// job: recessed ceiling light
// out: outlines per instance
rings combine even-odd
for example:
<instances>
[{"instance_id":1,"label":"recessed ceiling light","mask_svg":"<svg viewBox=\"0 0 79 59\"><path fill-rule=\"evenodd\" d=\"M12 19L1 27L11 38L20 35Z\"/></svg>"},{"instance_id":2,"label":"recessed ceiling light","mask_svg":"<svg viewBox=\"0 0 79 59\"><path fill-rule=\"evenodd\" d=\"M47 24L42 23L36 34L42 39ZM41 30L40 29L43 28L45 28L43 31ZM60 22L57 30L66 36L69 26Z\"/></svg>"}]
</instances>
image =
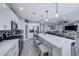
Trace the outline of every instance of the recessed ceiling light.
<instances>
[{"instance_id":1,"label":"recessed ceiling light","mask_svg":"<svg viewBox=\"0 0 79 59\"><path fill-rule=\"evenodd\" d=\"M21 8L19 8L20 11L24 11L23 10L22 6Z\"/></svg>"}]
</instances>

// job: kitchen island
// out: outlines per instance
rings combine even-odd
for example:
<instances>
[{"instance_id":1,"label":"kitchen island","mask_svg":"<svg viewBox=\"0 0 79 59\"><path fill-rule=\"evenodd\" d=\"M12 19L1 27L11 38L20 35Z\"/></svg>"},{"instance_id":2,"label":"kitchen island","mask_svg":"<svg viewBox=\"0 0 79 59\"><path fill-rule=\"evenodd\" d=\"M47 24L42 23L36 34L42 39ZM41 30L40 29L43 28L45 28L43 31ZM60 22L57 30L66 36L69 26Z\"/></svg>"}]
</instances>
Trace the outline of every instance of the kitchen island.
<instances>
[{"instance_id":1,"label":"kitchen island","mask_svg":"<svg viewBox=\"0 0 79 59\"><path fill-rule=\"evenodd\" d=\"M47 34L37 34L39 40L42 40L50 50L50 54L53 56L71 56L71 47L72 43L76 42L74 41L76 40L73 40L66 38L53 35Z\"/></svg>"}]
</instances>

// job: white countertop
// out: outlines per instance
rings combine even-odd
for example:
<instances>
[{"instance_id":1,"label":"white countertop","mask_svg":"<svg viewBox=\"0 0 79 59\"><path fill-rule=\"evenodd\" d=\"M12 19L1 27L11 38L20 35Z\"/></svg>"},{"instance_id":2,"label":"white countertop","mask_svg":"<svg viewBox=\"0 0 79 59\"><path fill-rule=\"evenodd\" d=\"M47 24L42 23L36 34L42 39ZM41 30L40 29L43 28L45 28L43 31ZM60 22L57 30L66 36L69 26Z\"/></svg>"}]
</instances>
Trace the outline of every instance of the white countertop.
<instances>
[{"instance_id":1,"label":"white countertop","mask_svg":"<svg viewBox=\"0 0 79 59\"><path fill-rule=\"evenodd\" d=\"M0 56L2 56L6 54L9 50L15 43L18 39L15 39L11 40L6 40L2 42L0 42Z\"/></svg>"},{"instance_id":2,"label":"white countertop","mask_svg":"<svg viewBox=\"0 0 79 59\"><path fill-rule=\"evenodd\" d=\"M58 47L59 48L61 48L68 44L70 44L76 41L74 40L73 40L66 38L53 35L48 34L44 35L46 34L38 34L38 36L42 38L51 44L52 44Z\"/></svg>"}]
</instances>

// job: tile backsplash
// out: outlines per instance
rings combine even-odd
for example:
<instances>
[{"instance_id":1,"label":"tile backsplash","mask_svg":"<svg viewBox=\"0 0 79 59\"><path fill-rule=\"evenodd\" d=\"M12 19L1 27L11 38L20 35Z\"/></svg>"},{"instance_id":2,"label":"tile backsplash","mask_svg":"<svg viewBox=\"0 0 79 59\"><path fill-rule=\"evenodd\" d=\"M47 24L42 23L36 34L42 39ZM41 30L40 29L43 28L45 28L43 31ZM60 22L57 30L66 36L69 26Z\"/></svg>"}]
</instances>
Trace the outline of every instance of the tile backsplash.
<instances>
[{"instance_id":1,"label":"tile backsplash","mask_svg":"<svg viewBox=\"0 0 79 59\"><path fill-rule=\"evenodd\" d=\"M12 35L12 31L10 30L0 30L0 37L3 37L3 33L4 34L10 33L8 34Z\"/></svg>"},{"instance_id":2,"label":"tile backsplash","mask_svg":"<svg viewBox=\"0 0 79 59\"><path fill-rule=\"evenodd\" d=\"M23 30L0 30L0 37L3 37L3 34L15 35L22 34L23 32Z\"/></svg>"}]
</instances>

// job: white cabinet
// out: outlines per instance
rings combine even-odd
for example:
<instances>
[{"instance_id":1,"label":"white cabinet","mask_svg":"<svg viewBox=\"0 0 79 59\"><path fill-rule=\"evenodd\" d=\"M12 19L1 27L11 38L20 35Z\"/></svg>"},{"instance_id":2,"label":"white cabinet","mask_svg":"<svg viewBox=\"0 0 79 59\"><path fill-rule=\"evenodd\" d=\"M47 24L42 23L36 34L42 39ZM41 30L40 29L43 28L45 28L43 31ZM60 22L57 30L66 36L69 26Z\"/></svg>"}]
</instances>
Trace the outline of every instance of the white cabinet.
<instances>
[{"instance_id":1,"label":"white cabinet","mask_svg":"<svg viewBox=\"0 0 79 59\"><path fill-rule=\"evenodd\" d=\"M5 56L18 56L19 52L18 43L17 41L9 50L6 54Z\"/></svg>"},{"instance_id":2,"label":"white cabinet","mask_svg":"<svg viewBox=\"0 0 79 59\"><path fill-rule=\"evenodd\" d=\"M15 40L9 40L1 42L0 45L1 49L0 47L0 56L18 56L19 54L19 40L17 39L13 39ZM3 44L5 45L2 45Z\"/></svg>"},{"instance_id":3,"label":"white cabinet","mask_svg":"<svg viewBox=\"0 0 79 59\"><path fill-rule=\"evenodd\" d=\"M78 39L74 39L76 40L74 48L75 48L74 52L76 56L79 56L79 39L77 38Z\"/></svg>"}]
</instances>

